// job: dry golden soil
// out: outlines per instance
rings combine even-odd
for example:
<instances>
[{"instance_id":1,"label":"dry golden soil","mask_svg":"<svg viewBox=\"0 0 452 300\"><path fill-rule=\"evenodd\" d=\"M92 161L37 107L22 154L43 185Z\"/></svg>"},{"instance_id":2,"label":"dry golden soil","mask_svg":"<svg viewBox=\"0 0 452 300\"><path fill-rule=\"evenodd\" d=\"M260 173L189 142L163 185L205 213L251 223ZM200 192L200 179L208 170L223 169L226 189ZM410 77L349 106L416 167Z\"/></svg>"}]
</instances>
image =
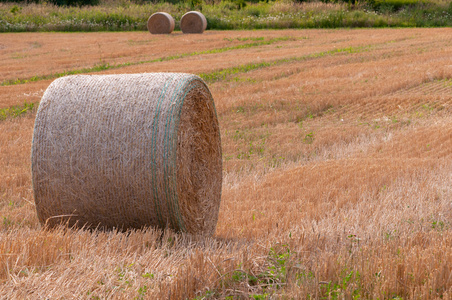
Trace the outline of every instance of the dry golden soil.
<instances>
[{"instance_id":1,"label":"dry golden soil","mask_svg":"<svg viewBox=\"0 0 452 300\"><path fill-rule=\"evenodd\" d=\"M278 31L212 31L199 35L151 35L145 32L109 33L28 33L0 34L0 110L38 101L53 78L72 72L98 74L156 72L187 72L203 76L213 94L220 124L223 154L223 183L222 200L216 234L212 237L194 236L151 228L130 232L95 232L71 229L44 230L37 220L31 186L30 155L35 109L18 117L10 116L0 122L0 299L242 299L331 299L367 298L372 299L448 299L452 292L452 36L450 28L435 29L284 30Z\"/></svg>"}]
</instances>

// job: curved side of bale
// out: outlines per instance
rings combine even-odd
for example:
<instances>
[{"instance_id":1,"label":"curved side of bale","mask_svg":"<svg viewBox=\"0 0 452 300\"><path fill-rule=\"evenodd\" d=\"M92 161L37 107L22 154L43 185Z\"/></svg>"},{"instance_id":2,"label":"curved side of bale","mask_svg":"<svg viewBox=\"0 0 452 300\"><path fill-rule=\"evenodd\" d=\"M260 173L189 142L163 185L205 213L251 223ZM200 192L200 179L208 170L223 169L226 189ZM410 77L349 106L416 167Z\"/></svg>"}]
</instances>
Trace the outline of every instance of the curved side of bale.
<instances>
[{"instance_id":1,"label":"curved side of bale","mask_svg":"<svg viewBox=\"0 0 452 300\"><path fill-rule=\"evenodd\" d=\"M202 33L206 30L207 26L207 21L204 15L201 13L197 11L190 11L183 15L180 22L180 26L183 33Z\"/></svg>"},{"instance_id":2,"label":"curved side of bale","mask_svg":"<svg viewBox=\"0 0 452 300\"><path fill-rule=\"evenodd\" d=\"M200 78L194 75L174 73L155 73L151 74L109 75L83 75L63 77L54 81L45 92L37 112L32 145L32 175L34 196L38 217L41 223L51 226L61 225L125 229L153 226L200 234L213 234L216 226L221 198L222 162L219 126L213 100L208 88Z\"/></svg>"},{"instance_id":3,"label":"curved side of bale","mask_svg":"<svg viewBox=\"0 0 452 300\"><path fill-rule=\"evenodd\" d=\"M174 30L175 26L175 22L173 17L169 14L165 12L158 12L153 14L148 18L147 25L148 31L152 34L169 34Z\"/></svg>"}]
</instances>

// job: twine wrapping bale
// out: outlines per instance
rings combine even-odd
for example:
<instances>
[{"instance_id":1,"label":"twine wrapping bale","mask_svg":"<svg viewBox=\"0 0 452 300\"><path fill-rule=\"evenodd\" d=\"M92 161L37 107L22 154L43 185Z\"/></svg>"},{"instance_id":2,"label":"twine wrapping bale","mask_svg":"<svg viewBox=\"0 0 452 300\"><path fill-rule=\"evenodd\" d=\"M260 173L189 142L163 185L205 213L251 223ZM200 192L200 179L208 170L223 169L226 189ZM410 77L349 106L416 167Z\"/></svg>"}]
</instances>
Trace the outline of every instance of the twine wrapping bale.
<instances>
[{"instance_id":1,"label":"twine wrapping bale","mask_svg":"<svg viewBox=\"0 0 452 300\"><path fill-rule=\"evenodd\" d=\"M175 22L172 16L169 14L165 12L159 12L152 14L149 18L147 22L147 27L150 33L153 34L169 34L173 31L175 26Z\"/></svg>"},{"instance_id":2,"label":"twine wrapping bale","mask_svg":"<svg viewBox=\"0 0 452 300\"><path fill-rule=\"evenodd\" d=\"M183 15L180 22L180 27L183 33L202 33L206 30L207 26L207 21L205 17L202 13L195 11L190 11Z\"/></svg>"},{"instance_id":3,"label":"twine wrapping bale","mask_svg":"<svg viewBox=\"0 0 452 300\"><path fill-rule=\"evenodd\" d=\"M147 74L108 75L83 75L63 77L54 81L48 88L43 96L37 112L32 142L32 175L34 196L38 217L41 223L53 226L64 224L89 227L128 229L154 226L192 233L213 234L216 226L221 198L222 162L219 127L213 100L208 88L200 78L194 75L177 73L151 73Z\"/></svg>"}]
</instances>

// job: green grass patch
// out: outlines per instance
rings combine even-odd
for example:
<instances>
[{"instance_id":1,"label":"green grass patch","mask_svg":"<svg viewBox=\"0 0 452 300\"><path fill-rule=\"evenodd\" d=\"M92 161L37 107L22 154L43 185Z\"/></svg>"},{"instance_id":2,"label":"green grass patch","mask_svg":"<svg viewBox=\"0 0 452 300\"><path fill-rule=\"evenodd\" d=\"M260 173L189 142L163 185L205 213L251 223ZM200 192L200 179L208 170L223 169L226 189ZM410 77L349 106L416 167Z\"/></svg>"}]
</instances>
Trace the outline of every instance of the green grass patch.
<instances>
[{"instance_id":1,"label":"green grass patch","mask_svg":"<svg viewBox=\"0 0 452 300\"><path fill-rule=\"evenodd\" d=\"M382 4L393 5L401 6L408 5L413 5L422 3L426 3L429 1L417 0L374 0L373 2L377 5L384 5Z\"/></svg>"},{"instance_id":2,"label":"green grass patch","mask_svg":"<svg viewBox=\"0 0 452 300\"><path fill-rule=\"evenodd\" d=\"M27 113L34 111L37 106L37 103L28 103L26 102L22 105L20 105L7 108L0 109L0 121L10 118L14 118L22 116L26 114Z\"/></svg>"},{"instance_id":3,"label":"green grass patch","mask_svg":"<svg viewBox=\"0 0 452 300\"><path fill-rule=\"evenodd\" d=\"M345 269L341 271L340 277L340 281L336 282L330 282L326 285L321 286L321 290L325 297L324 299L342 299L346 294L347 290L350 298L351 299L363 299L364 293L361 282L361 276L359 272L352 270Z\"/></svg>"}]
</instances>

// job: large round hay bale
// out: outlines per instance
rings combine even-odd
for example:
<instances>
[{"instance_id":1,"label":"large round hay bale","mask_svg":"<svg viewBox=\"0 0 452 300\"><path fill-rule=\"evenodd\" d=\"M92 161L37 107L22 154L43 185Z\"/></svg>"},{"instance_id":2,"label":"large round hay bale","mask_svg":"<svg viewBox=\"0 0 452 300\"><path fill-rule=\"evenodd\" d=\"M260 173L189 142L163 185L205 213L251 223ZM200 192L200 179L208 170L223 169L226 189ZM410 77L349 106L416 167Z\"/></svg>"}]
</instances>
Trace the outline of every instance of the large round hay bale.
<instances>
[{"instance_id":1,"label":"large round hay bale","mask_svg":"<svg viewBox=\"0 0 452 300\"><path fill-rule=\"evenodd\" d=\"M153 34L169 34L173 31L175 26L175 22L172 16L169 14L165 12L159 12L152 14L149 18L147 22L147 27L150 33Z\"/></svg>"},{"instance_id":2,"label":"large round hay bale","mask_svg":"<svg viewBox=\"0 0 452 300\"><path fill-rule=\"evenodd\" d=\"M213 99L206 84L196 75L176 73L153 73L149 74L107 75L83 75L63 77L54 81L46 90L39 105L34 128L32 148L32 170L33 190L38 217L41 223L51 226L62 224L91 227L127 229L154 226L192 233L211 234L215 231L221 198L222 162L219 127Z\"/></svg>"},{"instance_id":3,"label":"large round hay bale","mask_svg":"<svg viewBox=\"0 0 452 300\"><path fill-rule=\"evenodd\" d=\"M207 21L205 17L202 13L195 11L190 11L183 15L180 22L180 27L183 33L202 33L206 30L207 26Z\"/></svg>"}]
</instances>

